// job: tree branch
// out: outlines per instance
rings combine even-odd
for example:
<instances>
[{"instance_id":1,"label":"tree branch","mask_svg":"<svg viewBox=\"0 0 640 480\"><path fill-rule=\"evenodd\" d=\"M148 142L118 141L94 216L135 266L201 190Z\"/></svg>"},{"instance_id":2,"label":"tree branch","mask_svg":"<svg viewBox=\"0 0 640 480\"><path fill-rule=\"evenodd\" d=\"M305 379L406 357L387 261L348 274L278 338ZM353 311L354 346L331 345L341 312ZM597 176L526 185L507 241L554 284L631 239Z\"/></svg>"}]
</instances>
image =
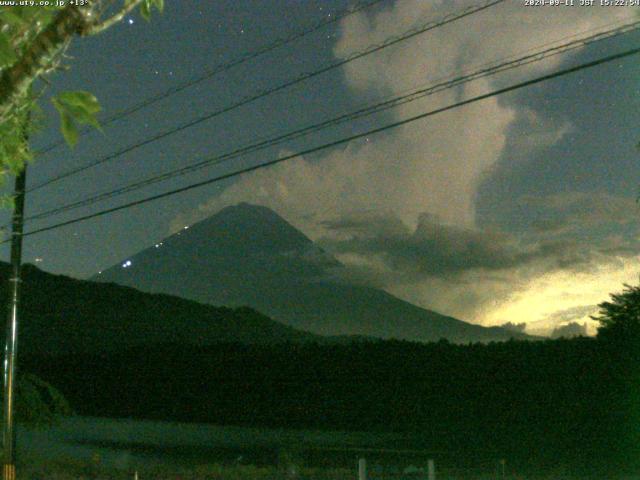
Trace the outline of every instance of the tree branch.
<instances>
[{"instance_id":1,"label":"tree branch","mask_svg":"<svg viewBox=\"0 0 640 480\"><path fill-rule=\"evenodd\" d=\"M100 33L118 23L123 20L123 18L139 5L141 4L143 0L131 0L126 2L121 10L108 19L104 21L97 24L92 25L87 28L84 33L86 35L94 35Z\"/></svg>"},{"instance_id":2,"label":"tree branch","mask_svg":"<svg viewBox=\"0 0 640 480\"><path fill-rule=\"evenodd\" d=\"M53 20L33 41L21 57L14 65L2 72L0 79L0 121L4 121L18 98L23 97L25 93L34 80L48 67L50 63L64 47L67 41L74 35L83 34L88 25L91 10L73 5L68 5L57 14Z\"/></svg>"},{"instance_id":3,"label":"tree branch","mask_svg":"<svg viewBox=\"0 0 640 480\"><path fill-rule=\"evenodd\" d=\"M73 5L69 5L64 8L55 16L53 20L33 41L21 57L14 65L2 72L0 79L0 122L5 121L15 105L17 100L22 97L34 80L46 72L73 36L78 35L85 36L97 34L109 28L122 20L125 16L142 3L143 0L125 0L123 8L117 13L103 22L98 22L97 13L92 7L80 7Z\"/></svg>"}]
</instances>

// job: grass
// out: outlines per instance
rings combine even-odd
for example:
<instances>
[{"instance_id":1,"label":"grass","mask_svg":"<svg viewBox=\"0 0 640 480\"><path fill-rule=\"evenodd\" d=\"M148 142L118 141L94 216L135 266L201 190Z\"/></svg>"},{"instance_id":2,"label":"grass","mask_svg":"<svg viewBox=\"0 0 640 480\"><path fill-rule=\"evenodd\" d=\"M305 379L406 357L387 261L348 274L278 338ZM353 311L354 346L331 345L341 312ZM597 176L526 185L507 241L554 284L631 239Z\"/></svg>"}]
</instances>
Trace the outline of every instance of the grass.
<instances>
[{"instance_id":1,"label":"grass","mask_svg":"<svg viewBox=\"0 0 640 480\"><path fill-rule=\"evenodd\" d=\"M355 471L346 469L333 469L303 468L295 473L275 467L259 467L251 465L228 466L217 464L199 465L189 468L185 467L160 465L153 467L142 467L137 470L139 480L291 480L295 479L304 480L353 480ZM74 460L58 460L46 462L26 462L17 466L17 480L134 480L134 469L129 469L106 468L95 462L85 462Z\"/></svg>"},{"instance_id":2,"label":"grass","mask_svg":"<svg viewBox=\"0 0 640 480\"><path fill-rule=\"evenodd\" d=\"M301 467L297 469L268 466L242 465L228 465L216 463L191 466L168 465L142 466L137 470L137 480L358 480L358 475L355 463L353 468L321 468ZM119 469L101 464L98 456L94 460L60 459L47 461L43 460L24 460L17 465L17 480L134 480L136 471L132 467ZM601 476L580 477L568 475L560 469L555 472L548 472L537 475L520 475L507 473L504 477L497 472L493 473L467 470L449 471L444 470L437 471L436 480L591 480L596 478L602 480ZM377 474L372 471L368 480L427 480L427 473L415 474ZM606 480L640 480L640 476L607 475Z\"/></svg>"}]
</instances>

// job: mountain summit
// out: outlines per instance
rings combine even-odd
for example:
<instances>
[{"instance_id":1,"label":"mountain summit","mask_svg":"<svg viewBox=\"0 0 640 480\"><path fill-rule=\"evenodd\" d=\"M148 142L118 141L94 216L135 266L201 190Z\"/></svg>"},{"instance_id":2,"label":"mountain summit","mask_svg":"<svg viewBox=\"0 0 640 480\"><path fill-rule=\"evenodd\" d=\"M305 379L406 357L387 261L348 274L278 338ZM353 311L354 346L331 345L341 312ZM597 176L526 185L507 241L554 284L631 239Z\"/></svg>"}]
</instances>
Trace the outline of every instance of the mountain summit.
<instances>
[{"instance_id":1,"label":"mountain summit","mask_svg":"<svg viewBox=\"0 0 640 480\"><path fill-rule=\"evenodd\" d=\"M265 207L242 203L221 210L216 214L181 231L101 272L93 280L131 286L147 292L171 294L209 304L231 306L250 306L288 325L322 335L359 335L420 341L436 341L442 338L457 342L505 340L514 337L523 338L527 336L496 327L488 328L474 325L415 306L378 289L339 282L330 273L345 267L275 212Z\"/></svg>"}]
</instances>

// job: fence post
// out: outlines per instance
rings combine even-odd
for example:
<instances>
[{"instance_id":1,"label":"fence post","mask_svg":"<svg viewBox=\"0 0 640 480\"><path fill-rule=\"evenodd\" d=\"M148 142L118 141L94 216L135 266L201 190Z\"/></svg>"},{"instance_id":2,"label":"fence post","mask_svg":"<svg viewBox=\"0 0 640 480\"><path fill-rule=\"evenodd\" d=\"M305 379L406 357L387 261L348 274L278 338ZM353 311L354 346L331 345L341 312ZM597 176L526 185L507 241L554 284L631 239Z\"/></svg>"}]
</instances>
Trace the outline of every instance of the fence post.
<instances>
[{"instance_id":1,"label":"fence post","mask_svg":"<svg viewBox=\"0 0 640 480\"><path fill-rule=\"evenodd\" d=\"M367 480L366 459L364 458L359 458L358 463L358 480Z\"/></svg>"},{"instance_id":2,"label":"fence post","mask_svg":"<svg viewBox=\"0 0 640 480\"><path fill-rule=\"evenodd\" d=\"M428 480L435 480L435 464L433 459L428 459Z\"/></svg>"}]
</instances>

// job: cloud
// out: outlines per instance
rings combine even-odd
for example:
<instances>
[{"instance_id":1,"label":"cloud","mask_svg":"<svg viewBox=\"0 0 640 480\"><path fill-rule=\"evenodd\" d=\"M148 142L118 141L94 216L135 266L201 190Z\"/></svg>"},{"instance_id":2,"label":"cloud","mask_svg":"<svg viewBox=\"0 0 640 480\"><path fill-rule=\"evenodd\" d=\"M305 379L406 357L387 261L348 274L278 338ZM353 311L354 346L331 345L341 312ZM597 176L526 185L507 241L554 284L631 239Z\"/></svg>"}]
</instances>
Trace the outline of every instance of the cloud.
<instances>
[{"instance_id":1,"label":"cloud","mask_svg":"<svg viewBox=\"0 0 640 480\"><path fill-rule=\"evenodd\" d=\"M325 222L326 235L320 242L347 266L348 280L381 287L413 303L452 315L465 320L488 325L527 324L527 332L545 336L570 322L585 324L589 335L595 332L596 324L588 317L597 310L597 305L622 284L637 278L639 270L640 246L636 237L630 239L618 234L589 236L584 232L612 222L627 225L633 224L633 210L627 211L634 201L603 194L588 195L568 193L564 195L536 198L535 202L567 216L560 216L565 227L561 235L552 235L558 228L545 230L543 234L518 235L446 224L429 214L421 215L416 228L411 228L390 214L380 215L346 216Z\"/></svg>"},{"instance_id":2,"label":"cloud","mask_svg":"<svg viewBox=\"0 0 640 480\"><path fill-rule=\"evenodd\" d=\"M640 253L640 208L634 198L614 195L604 192L582 192L569 191L545 196L521 196L514 204L514 208L521 212L519 223L523 235L532 240L564 242L570 240L582 251L590 251L592 256L602 256L610 259L632 257Z\"/></svg>"},{"instance_id":3,"label":"cloud","mask_svg":"<svg viewBox=\"0 0 640 480\"><path fill-rule=\"evenodd\" d=\"M596 314L599 309L598 305L581 305L557 311L547 316L545 319L554 322L568 322L579 319Z\"/></svg>"},{"instance_id":4,"label":"cloud","mask_svg":"<svg viewBox=\"0 0 640 480\"><path fill-rule=\"evenodd\" d=\"M414 280L435 277L451 278L472 270L482 270L488 272L505 271L536 262L547 261L549 268L566 268L588 262L589 256L575 250L572 245L565 242L545 242L527 246L511 236L497 232L479 230L444 224L430 214L421 214L413 232L398 219L378 217L373 221L367 218L345 218L335 221L325 222L324 226L331 229L336 238L325 237L319 241L326 248L340 257L347 255L351 258L357 255L370 260L374 258L387 266L389 271L405 279L409 277Z\"/></svg>"},{"instance_id":5,"label":"cloud","mask_svg":"<svg viewBox=\"0 0 640 480\"><path fill-rule=\"evenodd\" d=\"M320 222L326 230L337 233L358 234L371 235L371 232L384 232L385 234L394 235L406 233L410 230L399 218L391 214L382 212L370 212L366 213L362 213L330 218Z\"/></svg>"},{"instance_id":6,"label":"cloud","mask_svg":"<svg viewBox=\"0 0 640 480\"><path fill-rule=\"evenodd\" d=\"M381 287L415 304L443 312L465 320L488 325L528 323L531 334L548 335L554 328L575 320L586 321L591 331L594 326L588 316L607 293L634 275L637 270L636 261L640 249L632 256L622 256L602 253L602 245L596 246L578 238L550 239L531 237L523 238L502 232L474 229L444 224L431 215L422 215L413 230L391 215L370 215L361 217L345 217L325 222L328 234L319 242L346 266L339 274L348 281Z\"/></svg>"},{"instance_id":7,"label":"cloud","mask_svg":"<svg viewBox=\"0 0 640 480\"><path fill-rule=\"evenodd\" d=\"M640 270L637 263L640 256L640 210L634 198L615 195L605 192L585 192L568 191L544 196L522 196L514 204L521 214L524 231L520 233L532 242L556 241L561 242L572 241L576 250L582 252L589 261L579 265L575 264L569 269L550 270L541 275L532 276L526 286L510 295L509 300L486 315L484 321L492 324L516 316L529 322L529 332L543 334L553 332L557 327L557 332L572 333L564 326L579 322L589 334L595 334L597 323L589 317L598 311L597 305L607 299L609 292L619 290L622 284L637 281Z\"/></svg>"},{"instance_id":8,"label":"cloud","mask_svg":"<svg viewBox=\"0 0 640 480\"><path fill-rule=\"evenodd\" d=\"M520 2L506 2L482 12L471 15L462 20L450 23L426 34L415 37L411 40L411 48L398 47L385 50L375 57L367 57L361 62L346 64L345 71L353 86L361 91L376 89L380 91L397 91L409 84L419 84L427 78L440 78L450 74L453 66L459 71L474 65L483 65L487 62L510 58L515 54L527 51L540 44L540 38L547 44L592 29L596 26L630 18L635 14L629 9L594 8L568 9L524 8ZM373 16L364 14L347 17L344 21L340 38L335 50L337 56L344 58L373 44L378 44L398 33L470 7L467 0L445 1L403 0ZM528 76L534 71L555 66L560 62L560 57L555 57L545 65L535 64L524 71ZM379 68L385 64L389 68Z\"/></svg>"},{"instance_id":9,"label":"cloud","mask_svg":"<svg viewBox=\"0 0 640 480\"><path fill-rule=\"evenodd\" d=\"M516 324L511 322L507 322L499 326L510 331L516 332L519 333L524 333L527 327L526 323L520 323Z\"/></svg>"},{"instance_id":10,"label":"cloud","mask_svg":"<svg viewBox=\"0 0 640 480\"><path fill-rule=\"evenodd\" d=\"M395 212L405 223L415 226L418 214L427 211L452 224L473 226L475 214L474 201L476 188L483 173L496 163L504 148L509 126L517 117L527 119L532 133L523 141L531 148L556 142L569 128L567 124L555 125L541 115L494 98L486 100L390 131L385 136L373 136L367 144L354 144L316 159L301 158L245 176L197 209L189 219L201 218L226 205L246 201L269 206L290 219L306 219L302 228L311 235L322 233L316 224L325 217L375 209ZM528 51L544 39L545 43L632 16L631 9L593 8L571 9L527 9L517 2L504 3L347 64L343 67L344 83L356 97L370 98L400 93L419 85L432 84L449 75L457 75L481 65ZM467 1L445 1L402 0L373 14L362 12L342 19L334 52L336 57L342 58L424 23L468 7ZM399 119L487 91L498 81L548 70L559 64L562 55L496 79L482 79L417 102L396 107L389 114L392 119Z\"/></svg>"},{"instance_id":11,"label":"cloud","mask_svg":"<svg viewBox=\"0 0 640 480\"><path fill-rule=\"evenodd\" d=\"M489 325L498 325L507 321L526 322L530 333L545 335L568 321L586 323L590 334L595 333L596 323L588 316L598 309L587 308L607 300L610 292L619 291L622 284L636 282L640 271L640 255L630 257L594 257L588 271L557 270L531 276L521 285L515 284L504 300L483 313L477 321Z\"/></svg>"},{"instance_id":12,"label":"cloud","mask_svg":"<svg viewBox=\"0 0 640 480\"><path fill-rule=\"evenodd\" d=\"M557 327L553 330L550 336L552 338L570 338L580 336L588 336L588 331L586 323L582 325L575 322L571 322L571 323Z\"/></svg>"},{"instance_id":13,"label":"cloud","mask_svg":"<svg viewBox=\"0 0 640 480\"><path fill-rule=\"evenodd\" d=\"M605 192L584 192L569 191L543 196L526 195L519 198L516 202L518 206L527 208L531 212L533 229L541 232L545 231L571 233L597 227L614 225L621 226L632 224L637 224L640 217L640 207L634 198L613 195Z\"/></svg>"},{"instance_id":14,"label":"cloud","mask_svg":"<svg viewBox=\"0 0 640 480\"><path fill-rule=\"evenodd\" d=\"M527 153L556 143L572 129L570 121L552 119L515 103L514 97L494 97L419 121L311 158L297 158L242 177L174 223L177 227L207 217L224 206L244 201L269 206L317 241L321 237L347 267L349 280L376 285L417 304L478 323L533 322L557 310L594 301L595 293L566 302L553 298L545 282L552 282L557 290L575 281L575 275L593 275L593 270L607 269L610 281L620 277L613 274L614 262L627 261L634 249L623 239L610 239L595 250L579 236L579 228L606 218L626 222L629 204L604 195L561 194L544 198L521 197L520 201L540 212L530 220L527 240L491 228L479 230L475 221L475 196L480 181L498 163L508 142ZM361 100L396 94L469 71L478 66L531 51L535 47L637 15L634 9L608 8L523 8L521 2L507 2L343 66L344 87ZM373 13L353 14L341 21L334 55L341 59L424 22L470 6L466 0L448 1L402 0ZM479 80L391 110L386 121L398 120L480 94L502 85L556 68L569 53L494 78ZM529 135L514 138L512 128L515 122ZM628 248L626 261L612 258ZM524 300L526 295L545 303L535 304ZM611 282L601 282L599 288L610 288ZM604 251L604 244L617 250Z\"/></svg>"},{"instance_id":15,"label":"cloud","mask_svg":"<svg viewBox=\"0 0 640 480\"><path fill-rule=\"evenodd\" d=\"M527 157L529 153L539 148L555 145L568 134L572 133L573 128L569 120L559 120L546 117L535 111L530 109L521 109L518 114L511 127L512 134L509 136L508 143L509 149L513 151L517 151L520 157Z\"/></svg>"}]
</instances>

